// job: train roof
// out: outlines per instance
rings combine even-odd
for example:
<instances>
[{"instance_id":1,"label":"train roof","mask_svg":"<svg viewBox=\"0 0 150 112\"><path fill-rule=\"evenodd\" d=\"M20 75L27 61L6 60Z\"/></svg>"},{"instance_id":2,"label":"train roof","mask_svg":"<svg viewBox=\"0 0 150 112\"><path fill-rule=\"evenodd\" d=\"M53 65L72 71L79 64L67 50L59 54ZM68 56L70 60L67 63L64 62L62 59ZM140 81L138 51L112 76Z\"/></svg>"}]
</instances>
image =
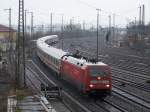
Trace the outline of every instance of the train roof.
<instances>
[{"instance_id":1,"label":"train roof","mask_svg":"<svg viewBox=\"0 0 150 112\"><path fill-rule=\"evenodd\" d=\"M37 42L37 47L41 49L43 51L49 55L53 56L54 57L59 60L62 58L63 60L78 66L80 67L93 66L106 66L108 65L102 62L91 62L87 60L82 58L81 56L81 58L77 58L71 55L67 55L69 54L68 52L64 52L63 50L55 48L47 44L46 41L49 39L54 39L59 37L56 35L52 35L50 36L46 36L38 39Z\"/></svg>"},{"instance_id":2,"label":"train roof","mask_svg":"<svg viewBox=\"0 0 150 112\"><path fill-rule=\"evenodd\" d=\"M62 59L60 58L68 53L63 51L63 50L55 48L47 44L45 41L49 39L57 38L57 35L51 35L53 36L48 36L40 38L37 40L37 44L38 48L39 48L46 53L54 57L59 60Z\"/></svg>"},{"instance_id":3,"label":"train roof","mask_svg":"<svg viewBox=\"0 0 150 112\"><path fill-rule=\"evenodd\" d=\"M63 60L73 64L80 67L93 66L106 66L108 65L102 62L96 62L96 63L88 61L82 58L78 58L80 59L70 56L67 57L66 55L63 59Z\"/></svg>"}]
</instances>

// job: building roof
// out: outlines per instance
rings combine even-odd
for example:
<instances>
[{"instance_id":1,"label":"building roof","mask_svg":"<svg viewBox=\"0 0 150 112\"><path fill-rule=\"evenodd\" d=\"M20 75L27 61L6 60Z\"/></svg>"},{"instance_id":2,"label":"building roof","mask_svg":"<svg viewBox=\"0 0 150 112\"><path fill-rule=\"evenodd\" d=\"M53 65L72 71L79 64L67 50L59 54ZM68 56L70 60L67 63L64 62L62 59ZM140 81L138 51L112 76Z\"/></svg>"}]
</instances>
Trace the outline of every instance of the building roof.
<instances>
[{"instance_id":1,"label":"building roof","mask_svg":"<svg viewBox=\"0 0 150 112\"><path fill-rule=\"evenodd\" d=\"M6 26L5 26L1 24L0 25L0 32L7 32L11 31L15 32L15 30ZM9 31L9 29L10 29L10 30Z\"/></svg>"}]
</instances>

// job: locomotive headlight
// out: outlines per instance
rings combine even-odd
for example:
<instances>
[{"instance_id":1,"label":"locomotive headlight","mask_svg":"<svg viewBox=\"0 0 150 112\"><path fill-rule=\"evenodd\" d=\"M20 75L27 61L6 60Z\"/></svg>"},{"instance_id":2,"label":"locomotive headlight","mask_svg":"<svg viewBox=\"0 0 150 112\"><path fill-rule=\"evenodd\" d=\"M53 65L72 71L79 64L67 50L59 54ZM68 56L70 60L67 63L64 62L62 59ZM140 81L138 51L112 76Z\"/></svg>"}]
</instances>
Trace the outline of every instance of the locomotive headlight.
<instances>
[{"instance_id":1,"label":"locomotive headlight","mask_svg":"<svg viewBox=\"0 0 150 112\"><path fill-rule=\"evenodd\" d=\"M107 83L106 87L110 87L109 83L108 85Z\"/></svg>"},{"instance_id":2,"label":"locomotive headlight","mask_svg":"<svg viewBox=\"0 0 150 112\"><path fill-rule=\"evenodd\" d=\"M102 77L97 77L98 80L102 79L100 78Z\"/></svg>"},{"instance_id":3,"label":"locomotive headlight","mask_svg":"<svg viewBox=\"0 0 150 112\"><path fill-rule=\"evenodd\" d=\"M95 86L92 84L90 84L89 87L92 88Z\"/></svg>"}]
</instances>

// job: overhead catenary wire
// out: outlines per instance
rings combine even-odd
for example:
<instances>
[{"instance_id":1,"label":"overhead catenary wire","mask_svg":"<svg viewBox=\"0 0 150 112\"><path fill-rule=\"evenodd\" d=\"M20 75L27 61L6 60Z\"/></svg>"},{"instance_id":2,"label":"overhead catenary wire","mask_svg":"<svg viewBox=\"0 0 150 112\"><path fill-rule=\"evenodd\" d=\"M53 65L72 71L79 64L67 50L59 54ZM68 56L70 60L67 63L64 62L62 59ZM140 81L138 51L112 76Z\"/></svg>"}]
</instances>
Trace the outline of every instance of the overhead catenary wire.
<instances>
[{"instance_id":1,"label":"overhead catenary wire","mask_svg":"<svg viewBox=\"0 0 150 112\"><path fill-rule=\"evenodd\" d=\"M104 9L101 9L101 13L112 15L116 14L115 15L115 16L119 16L125 18L127 21L127 19L130 20L132 20L128 18L130 17L125 16L124 13L130 13L131 11L131 9L123 12L123 14L117 14L113 12L102 10ZM89 7L93 9L98 9L98 7L96 7L88 3L81 0L74 0ZM132 11L136 9L134 7L134 9Z\"/></svg>"}]
</instances>

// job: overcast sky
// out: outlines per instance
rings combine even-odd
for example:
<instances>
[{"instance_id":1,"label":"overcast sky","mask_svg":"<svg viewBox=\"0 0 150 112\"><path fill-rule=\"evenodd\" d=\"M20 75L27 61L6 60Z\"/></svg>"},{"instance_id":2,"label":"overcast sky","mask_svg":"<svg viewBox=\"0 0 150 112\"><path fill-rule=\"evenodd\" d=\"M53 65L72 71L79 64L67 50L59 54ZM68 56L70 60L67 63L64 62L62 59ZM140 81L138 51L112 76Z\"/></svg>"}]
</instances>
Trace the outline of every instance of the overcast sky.
<instances>
[{"instance_id":1,"label":"overcast sky","mask_svg":"<svg viewBox=\"0 0 150 112\"><path fill-rule=\"evenodd\" d=\"M25 2L25 9L29 10L34 12L34 22L36 25L39 24L49 24L50 22L50 14L52 11L53 15L53 22L56 23L61 23L61 14L64 14L64 23L68 23L70 18L73 18L73 22L75 23L79 22L82 23L84 19L85 21L86 22L95 25L96 21L96 8L102 9L102 11L100 14L100 22L103 26L107 26L108 24L108 15L112 13L116 13L116 25L120 26L125 25L128 21L133 20L134 20L135 17L139 18L138 16L139 12L138 8L140 4L145 4L146 9L146 22L150 21L150 0L24 0ZM12 24L17 24L18 19L18 1L20 0L2 0L0 4L0 24L8 24L8 11L4 11L4 9L6 9L10 7L12 8ZM27 19L28 17L27 24L30 24L30 14L28 14Z\"/></svg>"}]
</instances>

